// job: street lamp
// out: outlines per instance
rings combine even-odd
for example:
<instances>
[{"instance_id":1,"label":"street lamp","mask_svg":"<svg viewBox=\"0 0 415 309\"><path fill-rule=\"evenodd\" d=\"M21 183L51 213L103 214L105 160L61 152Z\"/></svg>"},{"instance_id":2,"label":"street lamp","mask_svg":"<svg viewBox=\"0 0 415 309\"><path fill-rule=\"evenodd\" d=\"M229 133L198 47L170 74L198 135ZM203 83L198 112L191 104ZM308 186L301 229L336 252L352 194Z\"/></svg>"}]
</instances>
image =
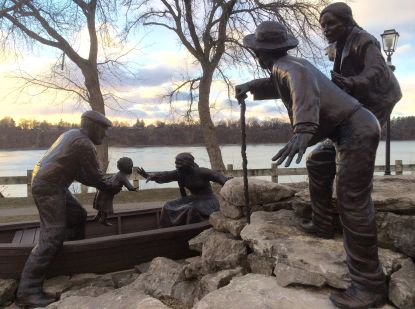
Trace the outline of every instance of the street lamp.
<instances>
[{"instance_id":1,"label":"street lamp","mask_svg":"<svg viewBox=\"0 0 415 309\"><path fill-rule=\"evenodd\" d=\"M386 30L381 34L383 50L387 56L387 64L393 72L395 69L395 67L392 63L392 55L395 51L397 42L399 37L399 33L394 29ZM386 145L385 164L385 168L384 175L391 175L390 168L390 116L389 116L386 123Z\"/></svg>"}]
</instances>

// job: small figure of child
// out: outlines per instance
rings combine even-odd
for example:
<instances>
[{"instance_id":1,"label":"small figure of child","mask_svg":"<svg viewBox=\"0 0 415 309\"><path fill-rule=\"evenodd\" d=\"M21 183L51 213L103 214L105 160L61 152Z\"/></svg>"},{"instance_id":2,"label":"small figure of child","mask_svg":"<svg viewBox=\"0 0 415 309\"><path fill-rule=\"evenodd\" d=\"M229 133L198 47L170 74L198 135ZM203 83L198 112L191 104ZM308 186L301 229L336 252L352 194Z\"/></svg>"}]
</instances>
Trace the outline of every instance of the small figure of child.
<instances>
[{"instance_id":1,"label":"small figure of child","mask_svg":"<svg viewBox=\"0 0 415 309\"><path fill-rule=\"evenodd\" d=\"M113 200L116 193L108 191L98 190L94 198L93 207L94 209L98 210L98 212L94 219L96 221L106 226L111 226L112 224L107 221L107 216L113 213ZM134 188L129 181L128 176L132 174L133 162L129 157L123 157L118 160L117 165L119 172L107 180L112 184L119 186L120 192L124 185L129 191L137 191L138 188Z\"/></svg>"}]
</instances>

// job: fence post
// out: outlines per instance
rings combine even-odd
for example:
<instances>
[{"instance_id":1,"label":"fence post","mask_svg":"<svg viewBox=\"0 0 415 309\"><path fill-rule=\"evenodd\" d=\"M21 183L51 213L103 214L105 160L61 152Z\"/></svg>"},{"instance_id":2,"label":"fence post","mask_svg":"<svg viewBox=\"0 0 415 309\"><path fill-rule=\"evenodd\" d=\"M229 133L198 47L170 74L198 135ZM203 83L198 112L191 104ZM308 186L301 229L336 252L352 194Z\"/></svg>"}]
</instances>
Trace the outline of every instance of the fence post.
<instances>
[{"instance_id":1,"label":"fence post","mask_svg":"<svg viewBox=\"0 0 415 309\"><path fill-rule=\"evenodd\" d=\"M80 187L81 191L81 194L85 194L88 193L88 186L87 186L83 184L82 183Z\"/></svg>"},{"instance_id":2,"label":"fence post","mask_svg":"<svg viewBox=\"0 0 415 309\"><path fill-rule=\"evenodd\" d=\"M133 186L138 189L139 187L139 180L138 173L136 168L133 168L132 176L133 178Z\"/></svg>"},{"instance_id":3,"label":"fence post","mask_svg":"<svg viewBox=\"0 0 415 309\"><path fill-rule=\"evenodd\" d=\"M27 197L32 197L31 185L32 179L32 174L33 170L27 170Z\"/></svg>"},{"instance_id":4,"label":"fence post","mask_svg":"<svg viewBox=\"0 0 415 309\"><path fill-rule=\"evenodd\" d=\"M276 163L272 163L271 166L271 181L275 183L278 183L278 165Z\"/></svg>"},{"instance_id":5,"label":"fence post","mask_svg":"<svg viewBox=\"0 0 415 309\"><path fill-rule=\"evenodd\" d=\"M403 167L402 160L395 160L395 175L402 175L403 173Z\"/></svg>"},{"instance_id":6,"label":"fence post","mask_svg":"<svg viewBox=\"0 0 415 309\"><path fill-rule=\"evenodd\" d=\"M233 164L227 164L226 176L227 174L228 178L229 176L233 176Z\"/></svg>"}]
</instances>

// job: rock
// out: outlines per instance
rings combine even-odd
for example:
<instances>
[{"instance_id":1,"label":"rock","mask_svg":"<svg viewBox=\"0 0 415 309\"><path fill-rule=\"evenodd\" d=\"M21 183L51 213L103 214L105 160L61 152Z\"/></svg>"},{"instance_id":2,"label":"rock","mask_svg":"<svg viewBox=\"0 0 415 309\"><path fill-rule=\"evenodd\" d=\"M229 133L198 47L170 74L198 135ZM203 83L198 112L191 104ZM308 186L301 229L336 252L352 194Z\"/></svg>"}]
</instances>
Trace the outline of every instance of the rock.
<instances>
[{"instance_id":1,"label":"rock","mask_svg":"<svg viewBox=\"0 0 415 309\"><path fill-rule=\"evenodd\" d=\"M200 281L200 287L198 298L200 299L204 296L211 292L229 284L232 278L236 276L240 276L244 275L244 270L240 267L234 268L236 269L223 270L213 274L208 274L202 277Z\"/></svg>"},{"instance_id":2,"label":"rock","mask_svg":"<svg viewBox=\"0 0 415 309\"><path fill-rule=\"evenodd\" d=\"M85 287L71 289L61 294L60 298L61 300L74 296L83 296L96 297L107 293L115 289L113 288L108 287L92 286L83 286Z\"/></svg>"},{"instance_id":3,"label":"rock","mask_svg":"<svg viewBox=\"0 0 415 309\"><path fill-rule=\"evenodd\" d=\"M151 262L144 262L146 263L142 263L138 265L135 265L134 267L135 271L139 274L144 273L148 270Z\"/></svg>"},{"instance_id":4,"label":"rock","mask_svg":"<svg viewBox=\"0 0 415 309\"><path fill-rule=\"evenodd\" d=\"M228 202L220 196L218 198L220 206L220 210L223 215L229 218L234 219L238 219L243 217L244 215L242 207L238 206L236 206Z\"/></svg>"},{"instance_id":5,"label":"rock","mask_svg":"<svg viewBox=\"0 0 415 309\"><path fill-rule=\"evenodd\" d=\"M374 183L372 197L376 208L378 212L393 212L397 214L415 215L415 175L405 175L399 176L393 175L395 176L379 176L374 178Z\"/></svg>"},{"instance_id":6,"label":"rock","mask_svg":"<svg viewBox=\"0 0 415 309\"><path fill-rule=\"evenodd\" d=\"M288 288L281 287L276 281L275 278L258 274L248 274L244 276L233 278L229 285L212 292L200 300L193 308L196 309L241 309L264 308L293 309L307 309L311 308L328 309L336 309L329 300L327 292L323 292L311 290Z\"/></svg>"},{"instance_id":7,"label":"rock","mask_svg":"<svg viewBox=\"0 0 415 309\"><path fill-rule=\"evenodd\" d=\"M157 298L164 297L172 297L179 300L184 304L188 306L193 304L193 301L196 295L197 285L197 281L185 281L184 269L185 265L176 262L167 258L161 257L157 257L151 263L149 269L146 273L140 275L137 280L142 282L144 287L144 291Z\"/></svg>"},{"instance_id":8,"label":"rock","mask_svg":"<svg viewBox=\"0 0 415 309\"><path fill-rule=\"evenodd\" d=\"M379 246L402 252L411 257L415 258L415 216L410 216L398 215L390 213L377 213L378 238Z\"/></svg>"},{"instance_id":9,"label":"rock","mask_svg":"<svg viewBox=\"0 0 415 309\"><path fill-rule=\"evenodd\" d=\"M143 293L143 292L127 286L125 287L111 291L96 297L86 296L71 296L48 306L47 309L72 309L76 308L83 309L110 308L137 309L167 309L169 308L160 301Z\"/></svg>"},{"instance_id":10,"label":"rock","mask_svg":"<svg viewBox=\"0 0 415 309\"><path fill-rule=\"evenodd\" d=\"M213 228L217 231L223 232L227 232L231 233L234 237L239 237L241 231L247 223L246 218L241 218L236 220L225 217L221 212L215 212L210 215L209 220L209 221Z\"/></svg>"},{"instance_id":11,"label":"rock","mask_svg":"<svg viewBox=\"0 0 415 309\"><path fill-rule=\"evenodd\" d=\"M69 276L58 276L45 280L45 281L43 285L43 291L50 294L60 295L64 292L70 289L73 285L71 281Z\"/></svg>"},{"instance_id":12,"label":"rock","mask_svg":"<svg viewBox=\"0 0 415 309\"><path fill-rule=\"evenodd\" d=\"M134 270L136 269L130 269L128 270L121 271L110 273L110 274L112 278L115 288L119 288L127 285L131 283L136 280L139 274Z\"/></svg>"},{"instance_id":13,"label":"rock","mask_svg":"<svg viewBox=\"0 0 415 309\"><path fill-rule=\"evenodd\" d=\"M216 272L225 269L230 269L245 265L247 253L247 249L242 240L236 240L229 234L227 234L218 232L211 235L210 236L203 245L202 254L202 259L204 270L208 273Z\"/></svg>"},{"instance_id":14,"label":"rock","mask_svg":"<svg viewBox=\"0 0 415 309\"><path fill-rule=\"evenodd\" d=\"M83 287L88 286L101 287L105 287L114 288L114 285L111 274L107 274L101 275L90 273L85 273L81 274L77 274L71 277L70 281L74 288L75 287Z\"/></svg>"},{"instance_id":15,"label":"rock","mask_svg":"<svg viewBox=\"0 0 415 309\"><path fill-rule=\"evenodd\" d=\"M13 300L15 297L15 292L17 288L18 285L17 280L11 279L0 279L0 306L8 302Z\"/></svg>"},{"instance_id":16,"label":"rock","mask_svg":"<svg viewBox=\"0 0 415 309\"><path fill-rule=\"evenodd\" d=\"M272 276L275 265L275 259L271 257L259 256L255 254L252 253L248 255L247 259L249 272L253 273L266 275L268 276Z\"/></svg>"},{"instance_id":17,"label":"rock","mask_svg":"<svg viewBox=\"0 0 415 309\"><path fill-rule=\"evenodd\" d=\"M189 263L184 266L184 275L186 279L194 279L204 274L203 269L203 262L201 256L196 256L198 257L192 257Z\"/></svg>"},{"instance_id":18,"label":"rock","mask_svg":"<svg viewBox=\"0 0 415 309\"><path fill-rule=\"evenodd\" d=\"M252 214L251 223L244 228L241 233L242 239L248 243L255 255L260 256L275 258L276 262L274 272L279 282L284 286L293 285L310 285L318 287L328 285L337 288L345 288L351 283L346 263L346 256L341 238L330 240L312 237L306 234L297 227L295 215L292 211L281 210L277 212L257 212ZM405 257L401 254L384 249L379 249L379 255L385 272L388 276L397 268Z\"/></svg>"},{"instance_id":19,"label":"rock","mask_svg":"<svg viewBox=\"0 0 415 309\"><path fill-rule=\"evenodd\" d=\"M389 285L389 298L392 302L396 306L401 309L406 309L415 308L415 265L410 258L403 263L402 268L398 271L392 274L391 279Z\"/></svg>"},{"instance_id":20,"label":"rock","mask_svg":"<svg viewBox=\"0 0 415 309\"><path fill-rule=\"evenodd\" d=\"M249 183L248 187L250 200L250 205L265 204L274 202L293 196L296 191L287 186L272 182L254 178L249 178ZM233 205L237 206L241 206L245 205L244 194L243 178L239 177L228 180L222 188L220 194L224 200Z\"/></svg>"},{"instance_id":21,"label":"rock","mask_svg":"<svg viewBox=\"0 0 415 309\"><path fill-rule=\"evenodd\" d=\"M191 239L188 241L189 247L192 250L194 250L200 253L202 253L202 248L204 243L208 238L210 235L216 233L216 231L212 228L205 230L195 237Z\"/></svg>"}]
</instances>

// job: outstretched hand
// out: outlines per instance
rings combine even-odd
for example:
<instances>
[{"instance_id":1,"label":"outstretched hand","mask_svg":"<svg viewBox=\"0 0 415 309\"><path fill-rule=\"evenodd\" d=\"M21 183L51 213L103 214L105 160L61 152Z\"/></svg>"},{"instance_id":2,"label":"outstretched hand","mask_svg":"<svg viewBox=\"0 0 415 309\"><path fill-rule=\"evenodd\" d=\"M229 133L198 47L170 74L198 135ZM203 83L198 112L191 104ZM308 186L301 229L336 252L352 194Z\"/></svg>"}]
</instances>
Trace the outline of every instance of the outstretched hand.
<instances>
[{"instance_id":1,"label":"outstretched hand","mask_svg":"<svg viewBox=\"0 0 415 309\"><path fill-rule=\"evenodd\" d=\"M146 179L146 182L149 182L151 179L151 175L146 172L142 167L137 167L137 173Z\"/></svg>"},{"instance_id":2,"label":"outstretched hand","mask_svg":"<svg viewBox=\"0 0 415 309\"><path fill-rule=\"evenodd\" d=\"M296 133L290 140L272 159L272 161L276 161L277 165L282 164L285 159L288 158L285 164L285 167L288 167L291 163L295 155L298 154L296 162L298 164L301 160L310 141L314 134L308 133Z\"/></svg>"}]
</instances>

